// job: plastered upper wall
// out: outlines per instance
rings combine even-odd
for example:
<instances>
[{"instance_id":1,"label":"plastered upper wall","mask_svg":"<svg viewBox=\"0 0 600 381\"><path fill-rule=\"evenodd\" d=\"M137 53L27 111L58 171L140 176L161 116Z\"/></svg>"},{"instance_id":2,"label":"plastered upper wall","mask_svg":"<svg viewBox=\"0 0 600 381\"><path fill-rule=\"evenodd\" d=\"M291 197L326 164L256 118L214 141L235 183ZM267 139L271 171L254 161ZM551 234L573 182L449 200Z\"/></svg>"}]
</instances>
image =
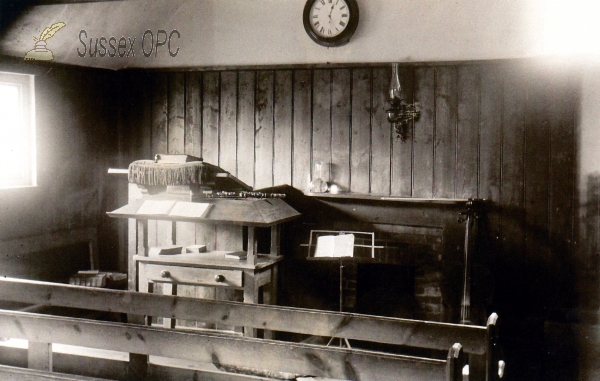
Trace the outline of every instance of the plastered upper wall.
<instances>
[{"instance_id":1,"label":"plastered upper wall","mask_svg":"<svg viewBox=\"0 0 600 381\"><path fill-rule=\"evenodd\" d=\"M37 6L22 14L9 28L0 44L0 49L4 54L21 57L34 47L33 37L39 37L44 28L62 20L67 25L47 41L55 62L113 69L132 67L154 68L163 67L175 68L221 66L270 65L328 63L419 62L496 59L532 57L544 54L545 1L539 0L471 0L446 1L436 0L359 0L360 22L356 33L347 45L335 48L325 48L314 43L303 30L302 15L305 0L159 0L153 1L118 1ZM117 41L123 36L127 39L125 51L130 52L129 38L136 39L133 46L134 56L89 57L90 40L103 37L108 40L113 35ZM142 37L146 30L151 30L155 41L157 29L170 33L175 29L180 33L172 35L171 52L179 51L175 57L169 55L167 46L151 49L149 34L144 41L144 50L153 53L147 58L142 51ZM79 40L82 29L87 33L81 35L86 45Z\"/></svg>"}]
</instances>

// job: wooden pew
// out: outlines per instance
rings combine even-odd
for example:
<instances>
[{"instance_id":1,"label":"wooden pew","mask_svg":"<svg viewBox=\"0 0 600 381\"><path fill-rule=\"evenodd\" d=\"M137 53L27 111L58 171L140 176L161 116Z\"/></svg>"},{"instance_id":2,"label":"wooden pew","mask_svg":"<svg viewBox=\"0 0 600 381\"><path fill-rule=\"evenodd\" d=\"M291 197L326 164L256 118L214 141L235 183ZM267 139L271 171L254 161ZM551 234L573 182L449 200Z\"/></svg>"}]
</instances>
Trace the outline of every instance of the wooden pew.
<instances>
[{"instance_id":1,"label":"wooden pew","mask_svg":"<svg viewBox=\"0 0 600 381\"><path fill-rule=\"evenodd\" d=\"M195 362L210 363L220 370L274 378L307 375L337 379L408 380L459 380L464 362L460 343L450 349L447 360L441 360L332 347L292 343L225 335L217 333L183 331L120 323L115 323L0 310L0 332L9 337L44 343L58 343L100 349L176 358Z\"/></svg>"},{"instance_id":2,"label":"wooden pew","mask_svg":"<svg viewBox=\"0 0 600 381\"><path fill-rule=\"evenodd\" d=\"M447 351L458 341L466 353L485 357L487 366L485 380L497 379L498 362L494 356L496 351L495 314L491 318L488 327L470 326L322 311L274 306L257 305L150 294L80 287L40 282L5 279L0 281L0 293L4 299L53 306L74 307L141 315L151 315L229 324L312 335L339 337L347 339L443 350ZM404 356L378 354L385 361L406 365L407 361L415 361L421 365L413 369L436 368L435 374L445 374L444 379L449 379L450 373L461 373L460 369L456 372L447 370L464 361L458 357L453 366L449 360L422 359ZM296 355L313 351L315 346L303 347L308 344L286 343L255 339L260 342L239 344L245 346L259 345L256 350L271 350L275 359L278 354L288 353ZM350 355L345 352L343 356L338 351L349 351L344 349L325 347L316 358L332 358L333 364ZM239 338L227 338L228 343L222 346L236 346L231 343L240 343ZM226 361L232 361L243 368L250 365L239 365L233 356ZM368 351L351 351L353 357ZM367 356L368 361L361 357L360 363L367 363L374 358ZM219 334L206 333L211 337L223 337ZM127 346L126 352L139 353ZM299 368L300 373L314 370ZM136 329L157 329L148 327L136 327ZM51 337L40 342L52 342ZM455 347L453 357L459 356ZM348 373L341 372L337 375L348 376ZM3 320L12 315L3 315ZM142 355L151 354L141 351ZM361 368L361 372L369 372ZM117 329L113 327L104 329Z\"/></svg>"}]
</instances>

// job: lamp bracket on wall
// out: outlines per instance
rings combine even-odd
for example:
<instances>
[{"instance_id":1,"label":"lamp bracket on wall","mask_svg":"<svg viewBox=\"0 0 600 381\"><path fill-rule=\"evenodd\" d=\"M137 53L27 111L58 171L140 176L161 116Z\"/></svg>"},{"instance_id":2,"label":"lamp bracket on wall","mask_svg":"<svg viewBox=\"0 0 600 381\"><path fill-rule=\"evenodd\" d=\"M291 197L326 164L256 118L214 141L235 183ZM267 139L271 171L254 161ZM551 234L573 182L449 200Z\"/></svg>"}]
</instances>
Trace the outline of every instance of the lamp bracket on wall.
<instances>
[{"instance_id":1,"label":"lamp bracket on wall","mask_svg":"<svg viewBox=\"0 0 600 381\"><path fill-rule=\"evenodd\" d=\"M390 109L386 110L387 118L389 122L394 124L395 131L401 138L403 142L409 137L409 122L416 119L420 116L420 112L414 103L410 104L403 102L402 95L402 91L398 74L398 64L394 63L392 66L392 76L389 91L389 100L391 105Z\"/></svg>"},{"instance_id":2,"label":"lamp bracket on wall","mask_svg":"<svg viewBox=\"0 0 600 381\"><path fill-rule=\"evenodd\" d=\"M400 137L402 141L406 141L409 136L410 121L417 119L420 115L420 111L416 109L416 104L406 104L402 103L402 100L396 99L390 99L391 108L386 111L388 120L389 122L394 124L395 131Z\"/></svg>"}]
</instances>

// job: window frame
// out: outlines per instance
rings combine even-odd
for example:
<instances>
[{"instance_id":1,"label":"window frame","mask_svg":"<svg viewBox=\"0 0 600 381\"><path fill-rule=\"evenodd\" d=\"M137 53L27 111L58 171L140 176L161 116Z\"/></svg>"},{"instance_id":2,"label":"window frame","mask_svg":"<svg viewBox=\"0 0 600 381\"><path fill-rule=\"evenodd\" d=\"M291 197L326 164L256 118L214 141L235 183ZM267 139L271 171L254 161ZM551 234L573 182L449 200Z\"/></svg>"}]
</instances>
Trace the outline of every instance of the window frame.
<instances>
[{"instance_id":1,"label":"window frame","mask_svg":"<svg viewBox=\"0 0 600 381\"><path fill-rule=\"evenodd\" d=\"M0 71L0 84L15 86L19 88L19 102L22 116L22 132L26 141L27 149L23 156L25 159L22 165L22 170L20 176L8 180L1 172L0 167L0 189L35 187L37 186L37 151L35 113L35 86L34 75Z\"/></svg>"}]
</instances>

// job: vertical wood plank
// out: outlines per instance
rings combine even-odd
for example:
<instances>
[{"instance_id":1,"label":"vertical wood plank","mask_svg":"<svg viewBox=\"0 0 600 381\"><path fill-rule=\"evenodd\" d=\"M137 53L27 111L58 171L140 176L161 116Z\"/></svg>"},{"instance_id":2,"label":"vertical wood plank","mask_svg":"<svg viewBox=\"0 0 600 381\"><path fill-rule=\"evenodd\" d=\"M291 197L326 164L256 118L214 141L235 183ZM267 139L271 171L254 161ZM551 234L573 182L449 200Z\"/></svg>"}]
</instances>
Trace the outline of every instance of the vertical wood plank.
<instances>
[{"instance_id":1,"label":"vertical wood plank","mask_svg":"<svg viewBox=\"0 0 600 381\"><path fill-rule=\"evenodd\" d=\"M436 113L435 102L435 69L430 67L420 67L415 69L415 93L414 100L420 104L421 112L420 116L414 123L413 154L413 197L418 197L425 198L433 196L434 141L435 131L435 117Z\"/></svg>"},{"instance_id":2,"label":"vertical wood plank","mask_svg":"<svg viewBox=\"0 0 600 381\"><path fill-rule=\"evenodd\" d=\"M237 158L238 178L245 183L253 187L255 182L255 152L254 148L255 134L255 72L251 71L242 71L239 73L238 84L238 137Z\"/></svg>"},{"instance_id":3,"label":"vertical wood plank","mask_svg":"<svg viewBox=\"0 0 600 381\"><path fill-rule=\"evenodd\" d=\"M135 73L135 75L123 76L127 82L123 89L128 100L124 105L125 109L123 127L127 131L132 131L129 135L129 145L127 154L129 160L148 159L153 157L152 135L153 121L153 90L154 82L150 76L146 73Z\"/></svg>"},{"instance_id":4,"label":"vertical wood plank","mask_svg":"<svg viewBox=\"0 0 600 381\"><path fill-rule=\"evenodd\" d=\"M367 193L370 191L369 182L370 166L371 108L371 69L354 69L353 74L352 97L352 129L351 152L351 191L358 193Z\"/></svg>"},{"instance_id":5,"label":"vertical wood plank","mask_svg":"<svg viewBox=\"0 0 600 381\"><path fill-rule=\"evenodd\" d=\"M502 112L503 102L502 73L501 68L496 65L482 66L481 79L480 124L479 193L479 197L490 201L493 208L486 213L489 223L489 235L495 239L500 238L500 215L496 207L500 202L502 155Z\"/></svg>"},{"instance_id":6,"label":"vertical wood plank","mask_svg":"<svg viewBox=\"0 0 600 381\"><path fill-rule=\"evenodd\" d=\"M157 223L157 243L156 241L157 246L173 245L175 232L175 228L174 222L168 221L158 220Z\"/></svg>"},{"instance_id":7,"label":"vertical wood plank","mask_svg":"<svg viewBox=\"0 0 600 381\"><path fill-rule=\"evenodd\" d=\"M167 149L169 154L183 154L185 146L185 78L184 73L176 72L168 74L168 94L167 109L168 121L167 130L168 134Z\"/></svg>"},{"instance_id":8,"label":"vertical wood plank","mask_svg":"<svg viewBox=\"0 0 600 381\"><path fill-rule=\"evenodd\" d=\"M216 230L214 224L195 223L195 244L201 244L206 245L208 251L212 251L216 250Z\"/></svg>"},{"instance_id":9,"label":"vertical wood plank","mask_svg":"<svg viewBox=\"0 0 600 381\"><path fill-rule=\"evenodd\" d=\"M323 181L330 182L331 148L331 70L315 70L313 74L313 119L312 123L313 127L312 148L313 166L312 170L314 171L314 163L319 162L323 163L321 171L321 177ZM312 173L310 178L315 178L316 174Z\"/></svg>"},{"instance_id":10,"label":"vertical wood plank","mask_svg":"<svg viewBox=\"0 0 600 381\"><path fill-rule=\"evenodd\" d=\"M524 248L524 209L523 188L524 176L525 108L525 84L526 78L522 69L504 68L503 102L502 155L502 180L501 184L502 236L504 250L506 255L518 255Z\"/></svg>"},{"instance_id":11,"label":"vertical wood plank","mask_svg":"<svg viewBox=\"0 0 600 381\"><path fill-rule=\"evenodd\" d=\"M273 161L274 139L273 108L273 101L274 71L258 71L257 76L255 118L255 152L256 158L255 169L255 184L256 188L265 188L273 185Z\"/></svg>"},{"instance_id":12,"label":"vertical wood plank","mask_svg":"<svg viewBox=\"0 0 600 381\"><path fill-rule=\"evenodd\" d=\"M455 66L444 66L436 69L435 102L436 107L435 126L434 153L434 184L433 196L439 198L452 198L456 196L455 192L456 166L457 92L457 81L458 71Z\"/></svg>"},{"instance_id":13,"label":"vertical wood plank","mask_svg":"<svg viewBox=\"0 0 600 381\"><path fill-rule=\"evenodd\" d=\"M175 244L183 246L184 248L187 246L194 245L196 242L196 238L195 234L196 230L195 224L197 223L189 222L176 221L175 238Z\"/></svg>"},{"instance_id":14,"label":"vertical wood plank","mask_svg":"<svg viewBox=\"0 0 600 381\"><path fill-rule=\"evenodd\" d=\"M331 102L331 114L332 136L331 148L332 150L331 181L338 186L341 191L349 191L350 187L350 139L351 127L350 104L351 80L351 71L348 69L337 69L332 71Z\"/></svg>"},{"instance_id":15,"label":"vertical wood plank","mask_svg":"<svg viewBox=\"0 0 600 381\"><path fill-rule=\"evenodd\" d=\"M243 231L241 226L235 225L228 225L220 224L216 226L217 237L216 244L216 250L223 251L238 251L243 249Z\"/></svg>"},{"instance_id":16,"label":"vertical wood plank","mask_svg":"<svg viewBox=\"0 0 600 381\"><path fill-rule=\"evenodd\" d=\"M237 177L237 158L236 154L237 148L237 72L231 71L226 71L221 73L221 98L220 121L219 166Z\"/></svg>"},{"instance_id":17,"label":"vertical wood plank","mask_svg":"<svg viewBox=\"0 0 600 381\"><path fill-rule=\"evenodd\" d=\"M28 368L33 369L48 371L52 372L53 368L52 363L52 343L41 343L37 342L29 341L27 354L28 358Z\"/></svg>"},{"instance_id":18,"label":"vertical wood plank","mask_svg":"<svg viewBox=\"0 0 600 381\"><path fill-rule=\"evenodd\" d=\"M381 195L389 195L391 183L391 153L392 131L390 123L387 120L386 109L390 107L387 98L390 79L390 74L385 68L373 68L372 93L372 118L371 141L371 182L370 189L371 193Z\"/></svg>"},{"instance_id":19,"label":"vertical wood plank","mask_svg":"<svg viewBox=\"0 0 600 381\"><path fill-rule=\"evenodd\" d=\"M196 223L176 221L176 238L175 243L182 246L185 254L185 247L192 245L196 243ZM166 295L177 295L187 297L196 297L197 291L197 287L195 286L181 285L166 283L162 285L162 293ZM179 319L177 320L164 317L163 320L163 325L168 328L175 328L176 325L188 327L196 327L197 325L195 321Z\"/></svg>"},{"instance_id":20,"label":"vertical wood plank","mask_svg":"<svg viewBox=\"0 0 600 381\"><path fill-rule=\"evenodd\" d=\"M413 194L413 173L415 169L413 161L413 153L416 136L415 127L415 121L410 121L408 126L409 134L408 138L404 142L396 132L394 126L387 121L387 114L382 117L389 124L392 138L391 183L391 194L403 197L411 197ZM415 76L413 67L398 67L399 77L402 89L402 96L406 103L410 104L415 102L414 92L415 90ZM392 70L389 68L385 70L384 78L389 78L388 82L390 81ZM390 108L388 91L386 91L385 96L386 105L385 109ZM417 108L423 113L425 112L421 101ZM431 176L432 172L430 167L429 170L424 172ZM418 136L420 137L427 131L421 131ZM431 191L431 179L427 188ZM428 154L434 151L429 147ZM427 178L420 179L427 183ZM428 144L431 146L431 137ZM431 158L429 158L429 163L431 166ZM431 124L428 128L432 129Z\"/></svg>"},{"instance_id":21,"label":"vertical wood plank","mask_svg":"<svg viewBox=\"0 0 600 381\"><path fill-rule=\"evenodd\" d=\"M137 231L137 245L138 243L137 251L137 255L144 257L148 255L148 220L136 219Z\"/></svg>"},{"instance_id":22,"label":"vertical wood plank","mask_svg":"<svg viewBox=\"0 0 600 381\"><path fill-rule=\"evenodd\" d=\"M570 259L563 257L572 254L572 246L574 219L576 214L575 205L575 150L575 118L576 100L578 99L576 81L573 73L567 70L558 70L555 74L554 86L550 94L552 102L561 103L563 107L555 107L550 110L551 123L550 128L550 144L551 150L550 165L550 242L552 250L560 257L562 262Z\"/></svg>"},{"instance_id":23,"label":"vertical wood plank","mask_svg":"<svg viewBox=\"0 0 600 381\"><path fill-rule=\"evenodd\" d=\"M455 197L462 198L478 198L478 193L479 135L480 69L479 65L461 65L458 70L458 85L457 128L457 143L456 190Z\"/></svg>"},{"instance_id":24,"label":"vertical wood plank","mask_svg":"<svg viewBox=\"0 0 600 381\"><path fill-rule=\"evenodd\" d=\"M126 379L133 381L142 381L146 379L147 373L148 364L149 356L147 355L138 354L130 353L129 356L129 363L128 363Z\"/></svg>"},{"instance_id":25,"label":"vertical wood plank","mask_svg":"<svg viewBox=\"0 0 600 381\"><path fill-rule=\"evenodd\" d=\"M185 126L185 154L198 157L202 157L202 72L187 72L185 75Z\"/></svg>"},{"instance_id":26,"label":"vertical wood plank","mask_svg":"<svg viewBox=\"0 0 600 381\"><path fill-rule=\"evenodd\" d=\"M138 254L138 246L139 244L137 232L138 227L135 219L128 219L128 254L127 258L128 280L128 291L137 291L136 286L137 282L136 275L136 266L133 257ZM138 199L142 197L142 194L136 184L130 183L128 185L128 203Z\"/></svg>"},{"instance_id":27,"label":"vertical wood plank","mask_svg":"<svg viewBox=\"0 0 600 381\"><path fill-rule=\"evenodd\" d=\"M311 71L307 70L295 70L293 81L293 166L293 186L303 191L308 191L311 171L311 116L311 106L312 100L311 96L312 78Z\"/></svg>"},{"instance_id":28,"label":"vertical wood plank","mask_svg":"<svg viewBox=\"0 0 600 381\"><path fill-rule=\"evenodd\" d=\"M203 76L203 95L202 100L203 104L202 121L202 151L203 159L207 162L215 165L219 165L219 131L220 97L220 74L217 72L206 72Z\"/></svg>"},{"instance_id":29,"label":"vertical wood plank","mask_svg":"<svg viewBox=\"0 0 600 381\"><path fill-rule=\"evenodd\" d=\"M538 73L537 79L533 74L533 68L527 68L529 79L527 85L526 95L527 99L525 138L525 199L526 251L530 259L547 259L549 254L548 239L549 205L550 133L550 113L552 106L546 87L548 79L545 73Z\"/></svg>"},{"instance_id":30,"label":"vertical wood plank","mask_svg":"<svg viewBox=\"0 0 600 381\"><path fill-rule=\"evenodd\" d=\"M275 75L274 104L274 158L273 177L274 185L288 184L292 185L292 94L292 71L288 70L276 70Z\"/></svg>"},{"instance_id":31,"label":"vertical wood plank","mask_svg":"<svg viewBox=\"0 0 600 381\"><path fill-rule=\"evenodd\" d=\"M156 73L153 79L152 100L152 130L151 134L152 138L152 155L159 153L166 153L168 148L167 145L167 113L168 77L166 73Z\"/></svg>"},{"instance_id":32,"label":"vertical wood plank","mask_svg":"<svg viewBox=\"0 0 600 381\"><path fill-rule=\"evenodd\" d=\"M162 295L177 296L177 295L184 296L191 296L189 295L182 295L178 293L178 288L177 284L167 282L162 284ZM176 327L176 323L177 319L167 318L169 317L164 317L163 320L163 326L166 328L173 329Z\"/></svg>"},{"instance_id":33,"label":"vertical wood plank","mask_svg":"<svg viewBox=\"0 0 600 381\"><path fill-rule=\"evenodd\" d=\"M257 238L255 230L255 227L249 225L248 229L247 248L247 264L252 266L257 263L257 254L258 256L257 247Z\"/></svg>"}]
</instances>

